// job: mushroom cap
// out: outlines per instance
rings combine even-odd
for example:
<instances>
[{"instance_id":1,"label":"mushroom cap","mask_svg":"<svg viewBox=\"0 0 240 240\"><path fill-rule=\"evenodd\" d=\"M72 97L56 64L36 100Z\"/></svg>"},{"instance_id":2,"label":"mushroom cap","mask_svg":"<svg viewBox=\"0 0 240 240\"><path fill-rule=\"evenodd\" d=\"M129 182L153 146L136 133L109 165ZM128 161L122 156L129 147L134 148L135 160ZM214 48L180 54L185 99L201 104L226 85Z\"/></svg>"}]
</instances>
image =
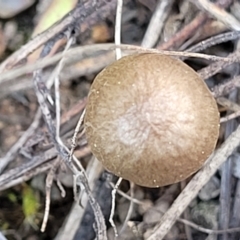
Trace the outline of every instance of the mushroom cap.
<instances>
[{"instance_id":1,"label":"mushroom cap","mask_svg":"<svg viewBox=\"0 0 240 240\"><path fill-rule=\"evenodd\" d=\"M182 181L201 168L205 161L215 149L219 133L219 113L215 100L205 83L194 70L181 61L164 55L152 53L145 53L124 57L107 67L96 76L89 93L84 122L86 136L92 152L98 160L102 162L105 168L116 175L142 186L151 187L158 187Z\"/></svg>"}]
</instances>

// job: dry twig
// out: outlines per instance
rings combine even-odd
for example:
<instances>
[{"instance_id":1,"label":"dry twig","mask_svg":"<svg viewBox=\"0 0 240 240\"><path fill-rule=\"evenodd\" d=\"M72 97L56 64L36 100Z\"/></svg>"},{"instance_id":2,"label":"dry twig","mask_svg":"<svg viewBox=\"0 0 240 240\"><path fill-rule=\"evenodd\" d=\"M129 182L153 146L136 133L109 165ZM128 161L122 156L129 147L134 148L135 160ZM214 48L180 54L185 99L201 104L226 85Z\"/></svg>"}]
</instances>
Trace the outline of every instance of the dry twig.
<instances>
[{"instance_id":1,"label":"dry twig","mask_svg":"<svg viewBox=\"0 0 240 240\"><path fill-rule=\"evenodd\" d=\"M141 45L144 47L150 48L154 46L156 43L160 35L166 19L168 15L170 10L173 3L173 0L159 0L155 11L153 14L147 29L147 31L146 31Z\"/></svg>"},{"instance_id":2,"label":"dry twig","mask_svg":"<svg viewBox=\"0 0 240 240\"><path fill-rule=\"evenodd\" d=\"M218 20L222 22L227 26L236 31L240 31L240 22L234 17L230 14L228 13L222 8L211 2L207 0L199 0L195 1L191 0L191 2L192 2L198 6L203 9L208 13L215 17Z\"/></svg>"},{"instance_id":3,"label":"dry twig","mask_svg":"<svg viewBox=\"0 0 240 240\"><path fill-rule=\"evenodd\" d=\"M41 46L41 45L46 44L51 40L55 41L58 40L60 34L62 38L64 35L69 33L78 32L79 26L80 24L80 28L81 34L100 20L106 18L116 8L117 0L97 0L95 1L82 1L68 14L61 20L47 30L42 33L38 35L22 47L1 64L0 69L1 73L8 69L12 68L21 61L22 61L32 52ZM43 49L47 56L49 49Z\"/></svg>"}]
</instances>

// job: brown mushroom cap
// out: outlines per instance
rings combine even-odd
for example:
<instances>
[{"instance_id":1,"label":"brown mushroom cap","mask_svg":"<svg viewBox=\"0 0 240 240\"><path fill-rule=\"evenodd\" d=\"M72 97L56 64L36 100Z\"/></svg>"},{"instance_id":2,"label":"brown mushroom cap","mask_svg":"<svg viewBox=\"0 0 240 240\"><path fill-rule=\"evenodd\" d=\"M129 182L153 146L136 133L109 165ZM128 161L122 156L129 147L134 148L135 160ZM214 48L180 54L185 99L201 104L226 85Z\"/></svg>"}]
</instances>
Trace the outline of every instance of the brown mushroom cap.
<instances>
[{"instance_id":1,"label":"brown mushroom cap","mask_svg":"<svg viewBox=\"0 0 240 240\"><path fill-rule=\"evenodd\" d=\"M149 53L124 57L107 67L97 75L91 87L84 121L87 140L93 153L99 161L101 161L105 168L116 175L140 185L150 187L158 187L174 183L185 179L198 170L213 151L215 147L219 132L219 115L216 103L205 83L194 70L179 60L164 55Z\"/></svg>"}]
</instances>

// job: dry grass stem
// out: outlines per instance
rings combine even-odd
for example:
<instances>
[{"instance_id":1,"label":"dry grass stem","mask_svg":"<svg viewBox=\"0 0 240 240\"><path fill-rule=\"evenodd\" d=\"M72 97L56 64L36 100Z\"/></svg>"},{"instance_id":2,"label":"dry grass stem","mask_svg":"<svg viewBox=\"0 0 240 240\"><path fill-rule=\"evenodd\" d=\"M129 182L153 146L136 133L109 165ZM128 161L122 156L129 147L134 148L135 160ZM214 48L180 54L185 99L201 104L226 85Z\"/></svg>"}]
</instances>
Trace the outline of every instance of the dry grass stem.
<instances>
[{"instance_id":1,"label":"dry grass stem","mask_svg":"<svg viewBox=\"0 0 240 240\"><path fill-rule=\"evenodd\" d=\"M143 47L150 48L154 47L154 46L157 42L161 33L162 29L164 26L165 21L169 14L169 12L173 3L173 0L158 0L158 2L154 13L153 14L147 29L143 38L141 46Z\"/></svg>"},{"instance_id":2,"label":"dry grass stem","mask_svg":"<svg viewBox=\"0 0 240 240\"><path fill-rule=\"evenodd\" d=\"M228 13L222 8L211 2L207 0L198 0L196 1L191 1L195 4L206 11L208 13L215 17L215 18L221 22L222 22L227 26L236 31L240 31L240 22L234 17L230 14Z\"/></svg>"}]
</instances>

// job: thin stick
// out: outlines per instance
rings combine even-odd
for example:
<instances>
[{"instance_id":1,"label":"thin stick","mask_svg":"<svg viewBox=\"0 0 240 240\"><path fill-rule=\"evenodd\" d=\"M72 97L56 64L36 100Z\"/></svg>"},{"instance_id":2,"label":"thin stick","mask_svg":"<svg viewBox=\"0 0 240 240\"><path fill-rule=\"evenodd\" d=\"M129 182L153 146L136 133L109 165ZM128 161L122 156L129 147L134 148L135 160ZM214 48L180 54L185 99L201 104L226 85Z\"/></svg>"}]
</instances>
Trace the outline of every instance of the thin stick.
<instances>
[{"instance_id":1,"label":"thin stick","mask_svg":"<svg viewBox=\"0 0 240 240\"><path fill-rule=\"evenodd\" d=\"M69 153L69 158L72 158L74 151L76 147L77 141L77 136L80 130L81 126L82 125L85 114L85 109L84 109L79 119L74 131L74 134L71 141L72 142L71 146L70 155ZM71 161L71 159L68 160Z\"/></svg>"},{"instance_id":2,"label":"thin stick","mask_svg":"<svg viewBox=\"0 0 240 240\"><path fill-rule=\"evenodd\" d=\"M240 232L240 228L231 228L223 230L214 230L205 228L196 224L185 219L180 218L176 221L178 221L191 227L201 232L208 234L220 234L229 233Z\"/></svg>"},{"instance_id":3,"label":"thin stick","mask_svg":"<svg viewBox=\"0 0 240 240\"><path fill-rule=\"evenodd\" d=\"M158 2L155 10L153 14L149 24L148 27L141 44L144 47L153 47L157 42L161 33L166 19L168 15L170 10L173 3L173 0L158 0Z\"/></svg>"},{"instance_id":4,"label":"thin stick","mask_svg":"<svg viewBox=\"0 0 240 240\"><path fill-rule=\"evenodd\" d=\"M217 56L198 53L183 52L177 51L168 51L153 49L146 48L138 46L124 44L118 45L113 44L115 43L106 43L102 44L96 44L77 47L71 49L64 54L65 58L68 59L68 63L76 62L88 57L94 56L99 53L97 52L113 50L120 47L124 54L130 54L144 52L150 52L163 54L173 56L187 57L200 58L209 60L214 61L221 61L233 63L234 62L240 62L240 59L235 59L228 57L219 57ZM42 59L37 62L33 64L29 64L25 66L5 72L0 75L0 83L2 83L21 76L33 71L39 69L45 68L57 62L63 58L63 54L62 52L46 59Z\"/></svg>"},{"instance_id":5,"label":"thin stick","mask_svg":"<svg viewBox=\"0 0 240 240\"><path fill-rule=\"evenodd\" d=\"M209 38L200 42L189 48L184 51L191 52L199 52L204 50L208 48L216 45L219 44L229 41L235 40L240 37L240 32L238 31L230 31L232 32L222 33L217 35Z\"/></svg>"},{"instance_id":6,"label":"thin stick","mask_svg":"<svg viewBox=\"0 0 240 240\"><path fill-rule=\"evenodd\" d=\"M64 66L65 58L63 57L57 66L54 72L55 72L55 77L53 77L54 81L55 91L55 96L56 114L56 138L59 139L60 139L60 135L61 113L60 99L60 95L59 84L60 86L59 77L60 73ZM73 42L74 37L71 37L68 41L66 45L64 50L63 55L64 56L67 51L68 51Z\"/></svg>"},{"instance_id":7,"label":"thin stick","mask_svg":"<svg viewBox=\"0 0 240 240\"><path fill-rule=\"evenodd\" d=\"M221 96L229 94L229 93L235 89L240 86L240 76L236 76L232 78L233 79L228 80L222 84L220 84L216 86L212 89L213 96L216 98L217 98Z\"/></svg>"},{"instance_id":8,"label":"thin stick","mask_svg":"<svg viewBox=\"0 0 240 240\"><path fill-rule=\"evenodd\" d=\"M115 35L115 43L116 45L120 45L121 41L121 24L122 6L123 2L122 0L118 0L116 16ZM112 204L111 211L109 219L109 221L114 231L116 239L118 236L118 234L116 226L113 219L115 210L115 203L116 195L116 191L122 181L122 178L119 178L113 190L112 191ZM122 53L120 48L116 48L116 58L117 60L121 58Z\"/></svg>"},{"instance_id":9,"label":"thin stick","mask_svg":"<svg viewBox=\"0 0 240 240\"><path fill-rule=\"evenodd\" d=\"M44 216L41 228L41 232L44 232L46 228L47 223L50 209L51 197L51 189L55 174L56 171L60 163L59 159L57 159L52 166L49 172L48 173L46 180L46 190L45 207Z\"/></svg>"},{"instance_id":10,"label":"thin stick","mask_svg":"<svg viewBox=\"0 0 240 240\"><path fill-rule=\"evenodd\" d=\"M237 111L237 112L230 114L225 117L220 118L220 123L223 123L231 120L236 118L240 116L240 111Z\"/></svg>"},{"instance_id":11,"label":"thin stick","mask_svg":"<svg viewBox=\"0 0 240 240\"><path fill-rule=\"evenodd\" d=\"M214 75L231 64L229 61L228 63L226 62L225 62L220 61L211 63L206 67L205 67L198 71L198 73L203 79L207 79L212 76ZM232 63L240 60L240 51L235 51L235 52L228 55L228 58L232 59L233 61Z\"/></svg>"},{"instance_id":12,"label":"thin stick","mask_svg":"<svg viewBox=\"0 0 240 240\"><path fill-rule=\"evenodd\" d=\"M115 210L115 204L116 192L120 185L122 181L122 178L119 178L113 190L112 191L112 204L111 211L110 215L109 220L110 223L113 228L116 239L118 236L118 234L116 226L113 219Z\"/></svg>"},{"instance_id":13,"label":"thin stick","mask_svg":"<svg viewBox=\"0 0 240 240\"><path fill-rule=\"evenodd\" d=\"M189 24L185 26L178 32L166 42L162 43L157 46L158 49L169 49L180 45L187 39L191 36L194 35L201 26L204 25L207 20L208 19L206 14L201 12L189 23Z\"/></svg>"},{"instance_id":14,"label":"thin stick","mask_svg":"<svg viewBox=\"0 0 240 240\"><path fill-rule=\"evenodd\" d=\"M54 78L55 86L55 95L56 115L56 138L60 140L60 124L61 120L60 118L61 114L60 105L60 100L59 81L59 75L64 65L64 57L63 57L57 66L54 72L53 73L52 78L50 76L50 80L48 80L49 84L52 84ZM47 176L46 181L46 199L44 217L41 229L42 232L44 232L47 224L50 208L50 201L51 203L50 197L52 184L55 173L56 170L59 165L59 161L58 159L51 169ZM70 38L64 50L63 54L69 49L73 41L73 38Z\"/></svg>"},{"instance_id":15,"label":"thin stick","mask_svg":"<svg viewBox=\"0 0 240 240\"><path fill-rule=\"evenodd\" d=\"M117 193L121 196L125 198L130 201L131 201L136 204L140 205L145 204L139 200L135 198L133 198L125 193L119 189L117 189ZM114 184L110 182L110 186L113 188L114 188Z\"/></svg>"},{"instance_id":16,"label":"thin stick","mask_svg":"<svg viewBox=\"0 0 240 240\"><path fill-rule=\"evenodd\" d=\"M222 8L211 2L207 0L191 0L194 4L198 6L198 5L207 12L211 14L213 16L218 20L225 24L227 26L236 31L240 31L240 22L234 17L230 14L228 13Z\"/></svg>"},{"instance_id":17,"label":"thin stick","mask_svg":"<svg viewBox=\"0 0 240 240\"><path fill-rule=\"evenodd\" d=\"M121 24L122 14L122 10L123 0L118 0L117 5L116 15L115 32L115 43L116 45L120 45L121 43ZM120 48L116 48L116 58L117 60L120 59L122 54L121 55L121 50Z\"/></svg>"},{"instance_id":18,"label":"thin stick","mask_svg":"<svg viewBox=\"0 0 240 240\"><path fill-rule=\"evenodd\" d=\"M131 198L130 203L126 217L122 227L119 234L120 235L124 232L127 226L129 220L130 220L132 212L133 212L134 202L131 200L134 199L134 183L130 182L130 196Z\"/></svg>"},{"instance_id":19,"label":"thin stick","mask_svg":"<svg viewBox=\"0 0 240 240\"><path fill-rule=\"evenodd\" d=\"M63 199L66 195L66 192L59 178L57 176L56 182L62 197Z\"/></svg>"}]
</instances>

